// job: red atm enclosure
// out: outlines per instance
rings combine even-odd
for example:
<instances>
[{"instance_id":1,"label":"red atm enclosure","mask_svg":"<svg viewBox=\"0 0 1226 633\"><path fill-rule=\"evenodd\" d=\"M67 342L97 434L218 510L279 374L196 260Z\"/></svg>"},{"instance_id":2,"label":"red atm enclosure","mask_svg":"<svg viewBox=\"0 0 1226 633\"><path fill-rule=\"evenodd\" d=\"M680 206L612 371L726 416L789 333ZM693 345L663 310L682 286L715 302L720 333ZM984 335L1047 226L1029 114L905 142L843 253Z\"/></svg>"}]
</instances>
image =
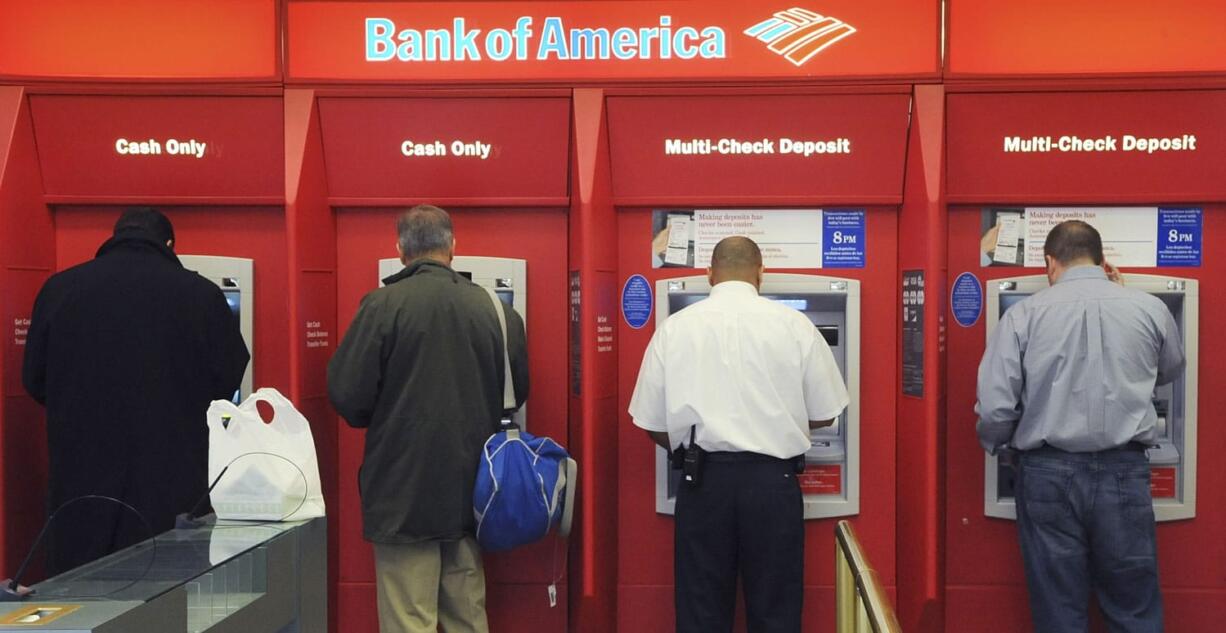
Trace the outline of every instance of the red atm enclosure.
<instances>
[{"instance_id":1,"label":"red atm enclosure","mask_svg":"<svg viewBox=\"0 0 1226 633\"><path fill-rule=\"evenodd\" d=\"M689 260L675 267L653 268L653 212L686 214L704 210L750 210L773 215L815 210L863 212L863 242L859 261L778 269L768 267L768 272L810 273L859 281L861 294L859 510L852 519L884 583L893 591L896 580L895 543L895 438L896 368L899 214L908 126L909 90L885 88L870 93L848 94L797 90L769 95L735 92L612 93L607 99L613 198L618 217L618 284L624 284L631 275L643 275L654 291L657 279L704 274L705 263ZM656 510L656 448L625 413L655 321L655 314L643 324L619 320L619 401L619 631L670 630L673 622L673 518ZM806 630L825 630L833 625L832 519L806 521ZM837 494L853 474L836 470L817 475L815 488ZM783 139L830 142L810 155L785 153ZM739 152L720 140L746 141ZM768 229L760 242L781 237ZM655 311L665 308L665 300L656 295ZM808 234L794 239L814 240L818 235Z\"/></svg>"},{"instance_id":2,"label":"red atm enclosure","mask_svg":"<svg viewBox=\"0 0 1226 633\"><path fill-rule=\"evenodd\" d=\"M289 318L289 304L285 297L287 266L284 196L282 100L271 96L140 96L34 94L18 107L29 109L28 128L17 132L37 142L37 167L43 190L5 210L28 217L18 231L25 246L12 255L30 257L22 272L5 291L8 319L27 320L34 296L48 275L92 258L99 245L109 237L116 218L126 205L154 205L165 211L176 227L176 253L247 258L253 260L255 287L253 330L254 385L275 387L289 394L288 336L283 325ZM22 486L6 486L6 560L14 564L25 552L42 522L46 484L45 437L41 424L43 410L30 402L12 408L5 425L6 446L17 451L6 454L5 467ZM13 402L25 400L20 388L21 350L11 348L5 370L6 392Z\"/></svg>"},{"instance_id":3,"label":"red atm enclosure","mask_svg":"<svg viewBox=\"0 0 1226 633\"><path fill-rule=\"evenodd\" d=\"M330 201L335 210L338 276L338 343L364 295L378 286L379 260L396 257L396 219L401 211L417 203L433 203L451 212L459 255L526 259L528 301L526 322L531 378L528 427L535 433L565 440L567 433L567 225L570 100L567 92L552 91L527 95L443 97L409 96L366 97L339 93L321 94L318 103ZM491 630L565 631L567 622L564 545L551 539L506 553L486 556L487 606ZM337 420L339 439L339 505L335 527L339 534L338 620L345 631L377 631L373 552L362 538L361 511L356 475L363 456L364 434ZM559 578L559 606L550 609L546 586Z\"/></svg>"},{"instance_id":4,"label":"red atm enclosure","mask_svg":"<svg viewBox=\"0 0 1226 633\"><path fill-rule=\"evenodd\" d=\"M1219 564L1226 552L1219 536L1226 524L1226 511L1217 500L1226 482L1226 468L1215 456L1224 446L1224 435L1215 421L1226 385L1221 351L1212 316L1226 309L1226 294L1213 288L1226 269L1214 246L1226 241L1226 119L1226 92L1219 90L1023 93L1011 92L959 93L948 96L949 284L961 277L985 290L1004 277L1045 274L1042 267L1006 266L985 254L984 231L1001 213L1029 217L1053 207L1091 209L1109 224L1112 214L1137 213L1147 218L1135 236L1158 266L1123 267L1124 272L1171 276L1199 281L1200 336L1199 341L1199 433L1187 440L1198 444L1199 464L1195 477L1199 495L1193 518L1158 522L1157 533L1167 628L1173 631L1217 631L1226 612ZM985 516L984 454L974 435L975 372L984 349L988 306L981 315L953 321L949 328L946 546L948 631L1030 631L1026 592L1014 521ZM1195 230L1197 261L1169 261L1163 255L1163 216L1169 208L1198 210L1204 226ZM1161 478L1175 469L1154 466L1153 494L1158 502L1176 495L1175 482ZM1108 251L1128 257L1116 229L1100 227Z\"/></svg>"}]
</instances>

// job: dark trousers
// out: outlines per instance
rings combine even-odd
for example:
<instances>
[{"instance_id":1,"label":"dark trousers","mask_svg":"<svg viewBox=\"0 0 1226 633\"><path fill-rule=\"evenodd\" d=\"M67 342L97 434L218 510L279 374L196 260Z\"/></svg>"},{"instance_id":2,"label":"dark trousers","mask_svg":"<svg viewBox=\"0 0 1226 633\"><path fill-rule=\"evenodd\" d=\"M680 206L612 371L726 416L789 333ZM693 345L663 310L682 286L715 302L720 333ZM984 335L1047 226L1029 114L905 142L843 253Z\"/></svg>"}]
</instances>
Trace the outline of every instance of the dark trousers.
<instances>
[{"instance_id":1,"label":"dark trousers","mask_svg":"<svg viewBox=\"0 0 1226 633\"><path fill-rule=\"evenodd\" d=\"M732 631L737 579L739 574L744 592L749 633L800 633L803 593L804 530L802 497L791 461L744 453L709 453L700 486L692 487L682 482L676 506L675 553L675 589L677 633L724 633Z\"/></svg>"},{"instance_id":2,"label":"dark trousers","mask_svg":"<svg viewBox=\"0 0 1226 633\"><path fill-rule=\"evenodd\" d=\"M1017 490L1018 528L1035 630L1042 633L1086 632L1087 628L1087 603L1092 589L1112 633L1160 633L1163 629L1163 612L1156 557L1155 523L1150 490L1150 470L1144 452L1127 448L1091 453L1070 453L1047 447L1021 454Z\"/></svg>"}]
</instances>

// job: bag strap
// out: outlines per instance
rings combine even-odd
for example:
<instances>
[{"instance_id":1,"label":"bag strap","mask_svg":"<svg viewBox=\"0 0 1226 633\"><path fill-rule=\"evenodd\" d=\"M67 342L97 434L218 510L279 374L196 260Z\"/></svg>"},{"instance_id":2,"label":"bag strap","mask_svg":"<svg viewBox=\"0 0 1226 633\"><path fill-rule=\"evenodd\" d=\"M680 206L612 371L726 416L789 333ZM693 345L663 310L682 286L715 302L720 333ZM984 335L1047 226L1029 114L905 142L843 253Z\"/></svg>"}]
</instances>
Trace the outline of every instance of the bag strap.
<instances>
[{"instance_id":1,"label":"bag strap","mask_svg":"<svg viewBox=\"0 0 1226 633\"><path fill-rule=\"evenodd\" d=\"M512 378L512 374L509 357L509 352L507 347L508 333L503 303L492 289L483 287L493 302L502 334L504 358L504 374L503 405L504 411L516 409L516 402Z\"/></svg>"}]
</instances>

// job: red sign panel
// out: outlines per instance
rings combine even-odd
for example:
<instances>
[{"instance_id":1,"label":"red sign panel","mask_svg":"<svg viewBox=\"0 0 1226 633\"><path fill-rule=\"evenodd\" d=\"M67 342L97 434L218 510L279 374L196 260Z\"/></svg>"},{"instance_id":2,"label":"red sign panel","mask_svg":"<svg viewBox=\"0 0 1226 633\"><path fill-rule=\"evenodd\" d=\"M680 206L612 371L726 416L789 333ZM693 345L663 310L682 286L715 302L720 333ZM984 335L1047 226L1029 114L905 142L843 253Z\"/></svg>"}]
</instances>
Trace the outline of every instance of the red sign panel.
<instances>
[{"instance_id":1,"label":"red sign panel","mask_svg":"<svg viewBox=\"0 0 1226 633\"><path fill-rule=\"evenodd\" d=\"M908 94L877 94L873 95L666 97L609 97L608 104L614 195L620 205L723 198L772 200L811 197L855 203L896 203L901 199L908 119Z\"/></svg>"},{"instance_id":2,"label":"red sign panel","mask_svg":"<svg viewBox=\"0 0 1226 633\"><path fill-rule=\"evenodd\" d=\"M1214 0L1167 0L1158 4L1150 0L1114 0L1107 2L1056 0L979 0L949 3L948 69L951 76L1013 75L1086 75L1226 72L1226 40L1222 31L1226 22L1226 3Z\"/></svg>"},{"instance_id":3,"label":"red sign panel","mask_svg":"<svg viewBox=\"0 0 1226 633\"><path fill-rule=\"evenodd\" d=\"M480 98L326 98L319 98L319 105L330 194L342 198L400 198L433 199L494 198L511 202L515 199L565 198L568 190L569 99L552 97Z\"/></svg>"},{"instance_id":4,"label":"red sign panel","mask_svg":"<svg viewBox=\"0 0 1226 633\"><path fill-rule=\"evenodd\" d=\"M44 0L0 2L0 76L108 79L269 79L277 77L280 46L277 0L129 0L105 2L94 0Z\"/></svg>"},{"instance_id":5,"label":"red sign panel","mask_svg":"<svg viewBox=\"0 0 1226 633\"><path fill-rule=\"evenodd\" d=\"M1176 468L1172 467L1155 467L1151 469L1151 496L1156 499L1165 498L1175 498L1177 495L1177 485Z\"/></svg>"},{"instance_id":6,"label":"red sign panel","mask_svg":"<svg viewBox=\"0 0 1226 633\"><path fill-rule=\"evenodd\" d=\"M283 107L279 97L156 97L36 96L29 97L46 192L52 195L107 198L141 196L166 197L284 197Z\"/></svg>"},{"instance_id":7,"label":"red sign panel","mask_svg":"<svg viewBox=\"0 0 1226 633\"><path fill-rule=\"evenodd\" d=\"M838 465L807 465L805 471L797 476L803 495L842 495L842 467Z\"/></svg>"},{"instance_id":8,"label":"red sign panel","mask_svg":"<svg viewBox=\"0 0 1226 633\"><path fill-rule=\"evenodd\" d=\"M1220 200L1226 197L1226 117L1226 91L1170 91L1113 93L957 94L948 97L948 192L950 200L961 202L1168 202Z\"/></svg>"},{"instance_id":9,"label":"red sign panel","mask_svg":"<svg viewBox=\"0 0 1226 633\"><path fill-rule=\"evenodd\" d=\"M937 0L786 0L764 3L735 0L688 1L682 0L646 1L607 0L590 2L290 2L288 9L288 75L295 81L418 81L423 82L719 79L762 78L788 79L936 76L939 72L939 9Z\"/></svg>"}]
</instances>

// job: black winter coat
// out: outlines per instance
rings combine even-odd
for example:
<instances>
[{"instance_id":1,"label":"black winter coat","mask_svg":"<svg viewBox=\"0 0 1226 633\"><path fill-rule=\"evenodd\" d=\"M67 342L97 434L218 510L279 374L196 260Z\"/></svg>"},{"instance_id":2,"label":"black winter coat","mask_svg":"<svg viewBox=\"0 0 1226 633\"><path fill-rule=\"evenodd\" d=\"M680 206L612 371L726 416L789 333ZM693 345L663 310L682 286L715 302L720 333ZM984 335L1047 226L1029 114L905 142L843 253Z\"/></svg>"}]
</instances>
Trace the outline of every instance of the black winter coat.
<instances>
[{"instance_id":1,"label":"black winter coat","mask_svg":"<svg viewBox=\"0 0 1226 633\"><path fill-rule=\"evenodd\" d=\"M149 521L155 534L173 527L175 514L190 510L207 489L208 432L204 415L212 399L229 399L240 384L250 355L221 290L207 279L184 268L169 247L142 232L127 232L102 244L95 259L51 276L37 295L25 350L23 380L29 395L46 406L51 510L76 497L91 494L115 497L133 506ZM90 502L73 504L72 511L56 521L50 546L50 572L64 571L146 537L145 526L116 507Z\"/></svg>"},{"instance_id":2,"label":"black winter coat","mask_svg":"<svg viewBox=\"0 0 1226 633\"><path fill-rule=\"evenodd\" d=\"M504 363L502 334L492 300L486 291L439 262L420 260L385 280L386 287L372 291L364 299L328 367L329 396L336 410L354 427L366 429L364 458L359 474L365 539L378 543L408 543L429 540L453 540L475 532L472 497L476 470L484 442L497 430L503 409ZM517 407L528 397L528 375L523 318L506 305L509 350Z\"/></svg>"}]
</instances>

